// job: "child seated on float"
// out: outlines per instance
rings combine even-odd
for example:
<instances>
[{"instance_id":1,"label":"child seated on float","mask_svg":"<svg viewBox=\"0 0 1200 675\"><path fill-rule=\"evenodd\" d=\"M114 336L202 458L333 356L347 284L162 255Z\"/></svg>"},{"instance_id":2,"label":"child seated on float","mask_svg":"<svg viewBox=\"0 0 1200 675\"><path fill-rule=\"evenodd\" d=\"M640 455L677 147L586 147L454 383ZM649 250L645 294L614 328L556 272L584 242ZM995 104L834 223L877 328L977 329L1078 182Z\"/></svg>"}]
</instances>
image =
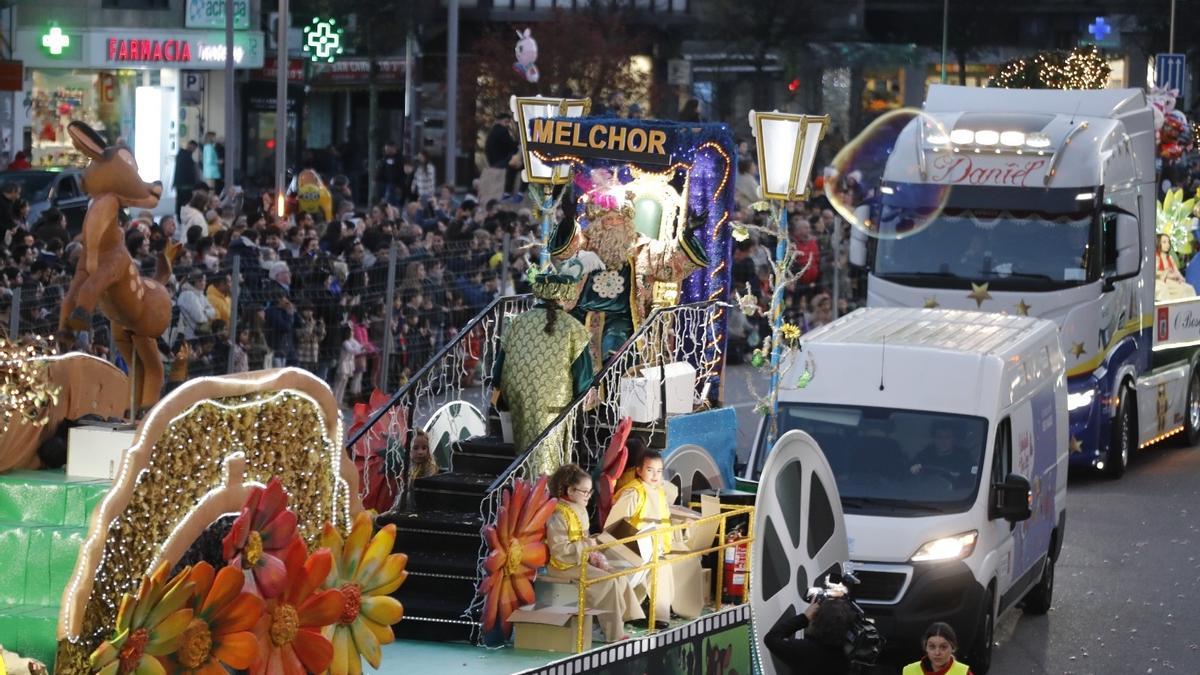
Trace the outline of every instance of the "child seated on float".
<instances>
[{"instance_id":1,"label":"child seated on float","mask_svg":"<svg viewBox=\"0 0 1200 675\"><path fill-rule=\"evenodd\" d=\"M584 548L596 545L595 539L588 536L589 522L586 505L593 491L591 477L576 464L568 464L558 468L549 481L550 494L557 499L558 503L546 526L546 542L550 555L547 566L549 577L574 580L579 578ZM587 607L604 611L598 619L606 641L610 642L625 639L624 622L645 618L637 596L630 585L631 577L619 577L587 587ZM587 559L587 577L593 580L612 572L609 563L603 552L592 552Z\"/></svg>"},{"instance_id":2,"label":"child seated on float","mask_svg":"<svg viewBox=\"0 0 1200 675\"><path fill-rule=\"evenodd\" d=\"M417 430L412 433L409 447L408 464L404 471L404 488L400 501L400 510L407 511L415 510L416 504L413 499L413 490L417 479L433 476L439 474L440 468L432 454L429 436L425 431Z\"/></svg>"},{"instance_id":3,"label":"child seated on float","mask_svg":"<svg viewBox=\"0 0 1200 675\"><path fill-rule=\"evenodd\" d=\"M657 451L645 450L635 470L635 478L619 491L605 523L606 531L625 519L637 530L670 527L670 507L679 493L674 486L663 480L663 459ZM655 617L657 627L665 627L670 616L674 593L674 578L671 565L662 565L658 570L657 595L655 603ZM682 529L674 532L654 535L645 540L639 540L643 558L649 563L652 555L663 558L674 549L682 548L685 536ZM634 576L636 586L640 580L640 586L637 590L639 597L645 598L651 588L647 571Z\"/></svg>"}]
</instances>

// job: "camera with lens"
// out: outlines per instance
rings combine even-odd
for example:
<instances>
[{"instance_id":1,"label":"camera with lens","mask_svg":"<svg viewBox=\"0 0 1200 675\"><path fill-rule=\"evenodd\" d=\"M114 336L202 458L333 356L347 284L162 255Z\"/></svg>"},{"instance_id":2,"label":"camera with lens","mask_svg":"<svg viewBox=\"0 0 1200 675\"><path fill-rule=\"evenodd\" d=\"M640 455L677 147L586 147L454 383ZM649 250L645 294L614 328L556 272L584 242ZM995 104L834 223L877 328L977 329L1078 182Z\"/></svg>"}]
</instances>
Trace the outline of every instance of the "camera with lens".
<instances>
[{"instance_id":1,"label":"camera with lens","mask_svg":"<svg viewBox=\"0 0 1200 675\"><path fill-rule=\"evenodd\" d=\"M850 589L860 582L852 573L844 572L840 576L840 581L836 579L834 574L827 575L822 586L810 587L806 594L806 601L810 603L820 603L826 599L837 598L844 599L852 611L852 619L847 629L846 640L843 649L852 666L861 667L872 667L884 650L885 640L880 634L874 622L850 596Z\"/></svg>"}]
</instances>

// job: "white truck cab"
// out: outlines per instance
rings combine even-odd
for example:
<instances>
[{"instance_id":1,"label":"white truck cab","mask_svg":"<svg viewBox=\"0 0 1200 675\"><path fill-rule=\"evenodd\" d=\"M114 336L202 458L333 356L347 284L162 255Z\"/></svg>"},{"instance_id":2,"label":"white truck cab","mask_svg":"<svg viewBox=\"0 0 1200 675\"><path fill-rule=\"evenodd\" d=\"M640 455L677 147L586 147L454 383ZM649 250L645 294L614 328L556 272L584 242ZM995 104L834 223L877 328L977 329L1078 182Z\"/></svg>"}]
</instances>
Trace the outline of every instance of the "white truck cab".
<instances>
[{"instance_id":1,"label":"white truck cab","mask_svg":"<svg viewBox=\"0 0 1200 675\"><path fill-rule=\"evenodd\" d=\"M862 583L852 592L893 646L916 649L921 633L934 621L948 621L958 633L969 663L977 674L987 671L996 616L1023 600L1029 613L1048 611L1065 524L1069 441L1065 365L1055 322L1036 318L964 311L892 308L858 310L805 336L782 372L777 429L771 434L767 417L758 431L777 439L793 429L805 432L819 445L831 468L844 515L851 569ZM749 466L761 470L766 454L757 442Z\"/></svg>"}]
</instances>

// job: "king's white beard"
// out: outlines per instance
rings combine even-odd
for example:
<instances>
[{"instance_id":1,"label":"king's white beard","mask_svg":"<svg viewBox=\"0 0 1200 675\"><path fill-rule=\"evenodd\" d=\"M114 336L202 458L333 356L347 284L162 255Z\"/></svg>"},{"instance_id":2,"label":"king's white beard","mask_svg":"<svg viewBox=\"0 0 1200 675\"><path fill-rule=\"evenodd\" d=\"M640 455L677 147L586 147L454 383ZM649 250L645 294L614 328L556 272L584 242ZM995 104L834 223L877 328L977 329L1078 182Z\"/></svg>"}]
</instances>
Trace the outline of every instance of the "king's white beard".
<instances>
[{"instance_id":1,"label":"king's white beard","mask_svg":"<svg viewBox=\"0 0 1200 675\"><path fill-rule=\"evenodd\" d=\"M598 256L608 269L619 270L633 253L638 239L638 233L632 220L609 215L603 218L594 219L586 233L586 243L584 248L593 252Z\"/></svg>"}]
</instances>

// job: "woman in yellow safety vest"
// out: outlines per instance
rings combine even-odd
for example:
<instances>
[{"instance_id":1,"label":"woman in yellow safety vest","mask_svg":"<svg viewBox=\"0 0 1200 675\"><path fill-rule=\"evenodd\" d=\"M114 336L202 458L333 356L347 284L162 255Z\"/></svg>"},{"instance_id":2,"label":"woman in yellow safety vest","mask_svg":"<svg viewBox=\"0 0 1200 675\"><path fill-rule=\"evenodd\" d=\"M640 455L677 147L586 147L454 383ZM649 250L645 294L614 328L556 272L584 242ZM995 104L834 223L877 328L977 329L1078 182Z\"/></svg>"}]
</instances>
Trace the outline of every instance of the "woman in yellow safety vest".
<instances>
[{"instance_id":1,"label":"woman in yellow safety vest","mask_svg":"<svg viewBox=\"0 0 1200 675\"><path fill-rule=\"evenodd\" d=\"M584 548L596 545L595 539L588 536L589 522L586 505L593 491L591 477L576 464L568 464L559 468L552 476L549 482L551 494L558 499L558 504L547 523L546 542L550 552L550 559L547 566L549 577L574 580L579 578ZM641 619L645 616L631 587L629 577L618 578L587 586L587 607L605 611L597 618L607 642L612 642L625 638L624 622ZM613 572L602 552L592 552L587 558L588 568L587 579L596 579Z\"/></svg>"},{"instance_id":2,"label":"woman in yellow safety vest","mask_svg":"<svg viewBox=\"0 0 1200 675\"><path fill-rule=\"evenodd\" d=\"M908 665L902 670L902 675L973 675L969 666L956 660L954 654L958 646L957 637L952 627L942 622L935 622L925 631L922 644L926 656L918 661Z\"/></svg>"}]
</instances>

